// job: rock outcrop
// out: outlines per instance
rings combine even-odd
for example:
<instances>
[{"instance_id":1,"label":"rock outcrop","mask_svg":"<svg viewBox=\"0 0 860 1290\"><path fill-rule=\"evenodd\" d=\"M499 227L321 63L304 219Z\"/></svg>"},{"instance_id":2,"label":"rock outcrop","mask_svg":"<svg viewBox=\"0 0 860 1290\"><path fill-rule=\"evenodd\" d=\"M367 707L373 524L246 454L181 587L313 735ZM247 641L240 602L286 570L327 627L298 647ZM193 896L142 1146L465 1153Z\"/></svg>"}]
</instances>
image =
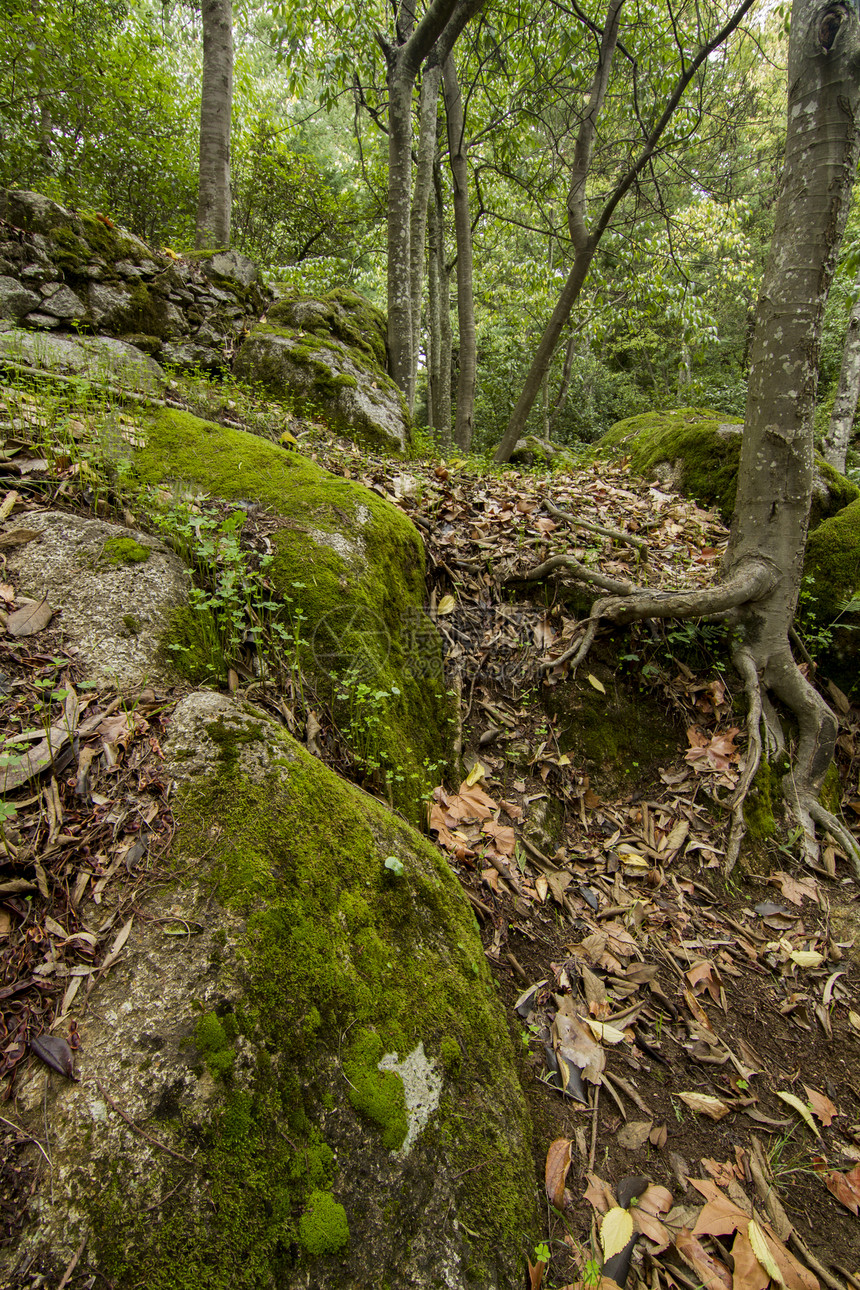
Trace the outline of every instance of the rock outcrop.
<instances>
[{"instance_id":1,"label":"rock outcrop","mask_svg":"<svg viewBox=\"0 0 860 1290\"><path fill-rule=\"evenodd\" d=\"M56 1281L85 1237L87 1265L116 1287L166 1290L178 1284L237 1290L383 1287L418 1290L505 1290L521 1280L524 1240L535 1227L529 1121L508 1036L470 908L440 853L380 804L338 778L257 709L214 692L196 691L173 714L164 770L176 783L176 842L159 884L150 884L122 954L78 1015L77 1083L37 1065L19 1080L17 1112L38 1137L50 1125L51 1183L36 1190L14 1251L0 1254L6 1275L20 1265Z\"/></svg>"},{"instance_id":2,"label":"rock outcrop","mask_svg":"<svg viewBox=\"0 0 860 1290\"><path fill-rule=\"evenodd\" d=\"M240 378L260 383L279 398L289 397L301 410L321 411L329 424L386 451L400 453L408 449L411 437L411 420L403 396L386 372L385 316L368 301L353 291L341 289L319 299L304 297L284 298L270 308L265 321L257 325L237 353L234 370Z\"/></svg>"},{"instance_id":3,"label":"rock outcrop","mask_svg":"<svg viewBox=\"0 0 860 1290\"><path fill-rule=\"evenodd\" d=\"M138 238L98 213L69 211L41 195L22 191L0 191L0 322L50 332L71 327L121 338L168 364L214 370L228 364L243 334L254 324L272 297L252 262L235 251L204 252L182 257L152 250Z\"/></svg>"},{"instance_id":4,"label":"rock outcrop","mask_svg":"<svg viewBox=\"0 0 860 1290\"><path fill-rule=\"evenodd\" d=\"M640 475L654 474L667 487L691 497L703 506L715 509L726 523L730 523L735 501L743 424L708 408L681 408L637 415L616 423L593 447L597 455L624 453L629 456L632 468ZM810 527L838 511L860 495L859 489L816 454Z\"/></svg>"}]
</instances>

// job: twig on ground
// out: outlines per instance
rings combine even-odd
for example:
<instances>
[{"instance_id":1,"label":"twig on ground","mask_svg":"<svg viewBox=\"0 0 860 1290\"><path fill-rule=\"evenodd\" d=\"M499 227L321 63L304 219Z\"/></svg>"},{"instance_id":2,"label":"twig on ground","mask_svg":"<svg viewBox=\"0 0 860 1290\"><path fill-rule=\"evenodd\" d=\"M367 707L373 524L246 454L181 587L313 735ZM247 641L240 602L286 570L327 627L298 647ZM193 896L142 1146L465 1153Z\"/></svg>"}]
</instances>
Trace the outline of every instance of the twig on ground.
<instances>
[{"instance_id":1,"label":"twig on ground","mask_svg":"<svg viewBox=\"0 0 860 1290\"><path fill-rule=\"evenodd\" d=\"M64 1290L70 1279L84 1250L89 1234L85 1234L68 1264L60 1282L58 1283L57 1290Z\"/></svg>"},{"instance_id":2,"label":"twig on ground","mask_svg":"<svg viewBox=\"0 0 860 1290\"><path fill-rule=\"evenodd\" d=\"M600 1085L596 1085L594 1095L592 1127L588 1167L589 1171L593 1171L595 1162L596 1150L596 1144L599 1113Z\"/></svg>"},{"instance_id":3,"label":"twig on ground","mask_svg":"<svg viewBox=\"0 0 860 1290\"><path fill-rule=\"evenodd\" d=\"M143 1131L113 1100L99 1080L95 1079L95 1084L111 1108L127 1123L134 1133L151 1144L177 1159L191 1166L196 1168L195 1162L191 1159Z\"/></svg>"}]
</instances>

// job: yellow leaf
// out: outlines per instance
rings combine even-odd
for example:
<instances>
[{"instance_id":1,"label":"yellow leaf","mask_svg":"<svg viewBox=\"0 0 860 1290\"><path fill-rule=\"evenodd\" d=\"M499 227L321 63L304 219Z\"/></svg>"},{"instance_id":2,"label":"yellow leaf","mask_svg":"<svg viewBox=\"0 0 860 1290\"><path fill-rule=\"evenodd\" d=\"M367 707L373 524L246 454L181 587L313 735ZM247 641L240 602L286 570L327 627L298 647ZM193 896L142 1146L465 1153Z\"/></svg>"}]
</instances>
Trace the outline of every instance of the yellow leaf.
<instances>
[{"instance_id":1,"label":"yellow leaf","mask_svg":"<svg viewBox=\"0 0 860 1290\"><path fill-rule=\"evenodd\" d=\"M786 1283L781 1271L772 1256L763 1232L753 1218L748 1225L748 1238L756 1258L769 1277L779 1285L784 1287Z\"/></svg>"},{"instance_id":2,"label":"yellow leaf","mask_svg":"<svg viewBox=\"0 0 860 1290\"><path fill-rule=\"evenodd\" d=\"M627 1210L616 1206L608 1211L601 1222L600 1231L601 1244L604 1254L604 1260L607 1261L626 1247L633 1234L633 1220L631 1215Z\"/></svg>"},{"instance_id":3,"label":"yellow leaf","mask_svg":"<svg viewBox=\"0 0 860 1290\"><path fill-rule=\"evenodd\" d=\"M443 597L437 607L437 615L446 615L452 613L456 607L456 601L453 595L450 594Z\"/></svg>"},{"instance_id":4,"label":"yellow leaf","mask_svg":"<svg viewBox=\"0 0 860 1290\"><path fill-rule=\"evenodd\" d=\"M787 1092L777 1091L776 1095L799 1114L807 1125L819 1138L821 1136L809 1109L799 1098L792 1094Z\"/></svg>"},{"instance_id":5,"label":"yellow leaf","mask_svg":"<svg viewBox=\"0 0 860 1290\"><path fill-rule=\"evenodd\" d=\"M824 955L816 951L805 951L793 950L789 956L792 961L799 966L805 968L812 968L820 966L824 961Z\"/></svg>"},{"instance_id":6,"label":"yellow leaf","mask_svg":"<svg viewBox=\"0 0 860 1290\"><path fill-rule=\"evenodd\" d=\"M566 754L562 754L557 760L556 764L560 767L566 766L571 764L570 759Z\"/></svg>"},{"instance_id":7,"label":"yellow leaf","mask_svg":"<svg viewBox=\"0 0 860 1290\"><path fill-rule=\"evenodd\" d=\"M298 441L289 430L285 430L280 437L279 443L286 448L290 449L294 449L298 447Z\"/></svg>"},{"instance_id":8,"label":"yellow leaf","mask_svg":"<svg viewBox=\"0 0 860 1290\"><path fill-rule=\"evenodd\" d=\"M594 689L603 694L607 693L606 692L605 688L598 678L593 675L594 674L589 673L587 679Z\"/></svg>"},{"instance_id":9,"label":"yellow leaf","mask_svg":"<svg viewBox=\"0 0 860 1290\"><path fill-rule=\"evenodd\" d=\"M465 781L466 786L470 787L474 786L477 782L485 777L486 773L486 769L480 761L476 761Z\"/></svg>"},{"instance_id":10,"label":"yellow leaf","mask_svg":"<svg viewBox=\"0 0 860 1290\"><path fill-rule=\"evenodd\" d=\"M695 1092L681 1092L677 1096L694 1111L703 1114L716 1121L720 1120L729 1113L730 1109L726 1104L716 1097Z\"/></svg>"},{"instance_id":11,"label":"yellow leaf","mask_svg":"<svg viewBox=\"0 0 860 1290\"><path fill-rule=\"evenodd\" d=\"M860 1014L850 1009L848 1016L850 1024L860 1033Z\"/></svg>"},{"instance_id":12,"label":"yellow leaf","mask_svg":"<svg viewBox=\"0 0 860 1290\"><path fill-rule=\"evenodd\" d=\"M614 1045L624 1041L626 1037L623 1032L608 1024L597 1021L590 1018L582 1018L592 1031L595 1037L608 1043Z\"/></svg>"}]
</instances>

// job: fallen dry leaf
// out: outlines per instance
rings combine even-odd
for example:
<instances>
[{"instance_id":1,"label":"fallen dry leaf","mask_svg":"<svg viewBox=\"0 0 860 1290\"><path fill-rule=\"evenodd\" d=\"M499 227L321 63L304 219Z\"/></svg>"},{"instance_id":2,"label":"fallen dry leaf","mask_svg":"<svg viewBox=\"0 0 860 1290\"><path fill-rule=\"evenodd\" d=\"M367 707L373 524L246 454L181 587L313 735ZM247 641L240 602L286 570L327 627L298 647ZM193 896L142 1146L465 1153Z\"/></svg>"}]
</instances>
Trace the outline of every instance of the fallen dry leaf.
<instances>
[{"instance_id":1,"label":"fallen dry leaf","mask_svg":"<svg viewBox=\"0 0 860 1290\"><path fill-rule=\"evenodd\" d=\"M712 1096L695 1092L681 1092L677 1096L696 1113L703 1114L716 1121L720 1120L730 1113L731 1108L719 1099Z\"/></svg>"},{"instance_id":2,"label":"fallen dry leaf","mask_svg":"<svg viewBox=\"0 0 860 1290\"><path fill-rule=\"evenodd\" d=\"M857 1164L849 1173L845 1174L833 1171L826 1175L824 1180L828 1189L843 1205L855 1214L860 1215L860 1164Z\"/></svg>"},{"instance_id":3,"label":"fallen dry leaf","mask_svg":"<svg viewBox=\"0 0 860 1290\"><path fill-rule=\"evenodd\" d=\"M547 1153L545 1168L545 1182L546 1192L551 1204L557 1209L562 1210L565 1184L571 1161L572 1140L568 1138L559 1138L552 1142Z\"/></svg>"}]
</instances>

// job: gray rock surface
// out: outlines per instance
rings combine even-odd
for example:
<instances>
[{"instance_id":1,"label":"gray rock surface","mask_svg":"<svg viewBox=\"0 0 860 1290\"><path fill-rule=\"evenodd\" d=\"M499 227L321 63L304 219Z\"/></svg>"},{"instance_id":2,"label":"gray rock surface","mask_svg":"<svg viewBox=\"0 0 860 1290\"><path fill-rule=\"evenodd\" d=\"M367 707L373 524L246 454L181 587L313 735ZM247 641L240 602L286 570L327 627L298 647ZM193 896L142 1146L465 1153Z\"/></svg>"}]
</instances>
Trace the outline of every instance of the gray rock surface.
<instances>
[{"instance_id":1,"label":"gray rock surface","mask_svg":"<svg viewBox=\"0 0 860 1290\"><path fill-rule=\"evenodd\" d=\"M0 318L17 322L31 311L36 309L41 304L41 297L18 280L7 276L0 276Z\"/></svg>"},{"instance_id":2,"label":"gray rock surface","mask_svg":"<svg viewBox=\"0 0 860 1290\"><path fill-rule=\"evenodd\" d=\"M411 423L402 395L392 381L379 369L373 370L348 346L333 338L326 343L314 342L311 354L305 338L263 325L255 330L242 345L236 357L234 369L241 378L261 382L277 394L297 396L308 404L322 408L337 427L386 451L405 452L410 444Z\"/></svg>"},{"instance_id":3,"label":"gray rock surface","mask_svg":"<svg viewBox=\"0 0 860 1290\"><path fill-rule=\"evenodd\" d=\"M111 337L54 335L47 336L22 329L11 329L0 333L0 358L48 371L84 376L96 381L109 384L122 384L128 389L150 393L159 393L166 381L166 376L159 364L132 345Z\"/></svg>"},{"instance_id":4,"label":"gray rock surface","mask_svg":"<svg viewBox=\"0 0 860 1290\"><path fill-rule=\"evenodd\" d=\"M41 531L41 538L9 551L7 568L22 595L37 600L45 598L60 614L66 641L77 649L89 680L122 688L175 680L168 661L161 654L160 641L173 609L186 601L190 583L187 571L178 558L152 536L68 512L29 513L27 526ZM139 563L113 563L105 550L106 541L129 538L152 551L148 559Z\"/></svg>"}]
</instances>

